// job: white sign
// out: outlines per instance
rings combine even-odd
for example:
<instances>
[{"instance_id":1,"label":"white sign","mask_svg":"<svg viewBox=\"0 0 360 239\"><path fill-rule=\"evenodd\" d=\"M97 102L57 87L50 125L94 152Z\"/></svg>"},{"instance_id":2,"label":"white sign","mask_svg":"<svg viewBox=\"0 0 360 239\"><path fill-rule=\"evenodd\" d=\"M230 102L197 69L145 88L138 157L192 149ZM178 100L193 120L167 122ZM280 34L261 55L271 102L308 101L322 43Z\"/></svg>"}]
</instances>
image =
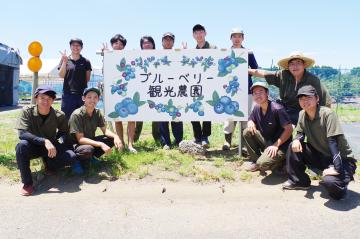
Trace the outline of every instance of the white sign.
<instances>
[{"instance_id":1,"label":"white sign","mask_svg":"<svg viewBox=\"0 0 360 239\"><path fill-rule=\"evenodd\" d=\"M226 120L247 121L248 115L248 65L247 60L248 52L244 49L229 50L209 49L188 49L186 50L144 50L122 51L109 51L104 54L104 99L106 120L137 121L214 121L222 122Z\"/></svg>"}]
</instances>

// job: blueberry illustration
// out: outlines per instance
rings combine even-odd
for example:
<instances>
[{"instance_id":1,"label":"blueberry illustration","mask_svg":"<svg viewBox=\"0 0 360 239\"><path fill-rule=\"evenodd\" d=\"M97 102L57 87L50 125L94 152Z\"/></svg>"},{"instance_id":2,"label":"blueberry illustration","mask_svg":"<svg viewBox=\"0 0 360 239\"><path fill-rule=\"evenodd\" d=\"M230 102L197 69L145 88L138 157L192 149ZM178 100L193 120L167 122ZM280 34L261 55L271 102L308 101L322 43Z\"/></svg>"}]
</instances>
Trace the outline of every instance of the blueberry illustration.
<instances>
[{"instance_id":1,"label":"blueberry illustration","mask_svg":"<svg viewBox=\"0 0 360 239\"><path fill-rule=\"evenodd\" d=\"M122 90L120 89L119 88L116 92L120 95L122 94Z\"/></svg>"},{"instance_id":2,"label":"blueberry illustration","mask_svg":"<svg viewBox=\"0 0 360 239\"><path fill-rule=\"evenodd\" d=\"M220 72L224 72L225 68L224 65L220 65L219 63L218 68L219 73Z\"/></svg>"},{"instance_id":3,"label":"blueberry illustration","mask_svg":"<svg viewBox=\"0 0 360 239\"><path fill-rule=\"evenodd\" d=\"M237 81L238 79L237 75L236 77L235 75L233 78L234 81Z\"/></svg>"},{"instance_id":4,"label":"blueberry illustration","mask_svg":"<svg viewBox=\"0 0 360 239\"><path fill-rule=\"evenodd\" d=\"M230 87L229 86L226 90L226 93L230 93L231 91Z\"/></svg>"},{"instance_id":5,"label":"blueberry illustration","mask_svg":"<svg viewBox=\"0 0 360 239\"><path fill-rule=\"evenodd\" d=\"M111 94L113 94L117 91L117 87L116 86L112 86L111 89Z\"/></svg>"},{"instance_id":6,"label":"blueberry illustration","mask_svg":"<svg viewBox=\"0 0 360 239\"><path fill-rule=\"evenodd\" d=\"M227 105L231 103L231 98L230 98L227 96L222 96L220 99L220 103L224 104L222 105Z\"/></svg>"},{"instance_id":7,"label":"blueberry illustration","mask_svg":"<svg viewBox=\"0 0 360 239\"><path fill-rule=\"evenodd\" d=\"M204 116L204 111L199 111L198 114L200 116Z\"/></svg>"},{"instance_id":8,"label":"blueberry illustration","mask_svg":"<svg viewBox=\"0 0 360 239\"><path fill-rule=\"evenodd\" d=\"M123 72L122 75L124 77L128 76L127 75L126 72Z\"/></svg>"},{"instance_id":9,"label":"blueberry illustration","mask_svg":"<svg viewBox=\"0 0 360 239\"><path fill-rule=\"evenodd\" d=\"M234 107L236 112L237 111L239 110L239 103L235 101L232 101L231 103Z\"/></svg>"},{"instance_id":10,"label":"blueberry illustration","mask_svg":"<svg viewBox=\"0 0 360 239\"><path fill-rule=\"evenodd\" d=\"M231 104L229 104L225 106L225 113L231 115L235 113L235 107Z\"/></svg>"},{"instance_id":11,"label":"blueberry illustration","mask_svg":"<svg viewBox=\"0 0 360 239\"><path fill-rule=\"evenodd\" d=\"M199 111L204 111L204 107L205 106L201 105L198 107Z\"/></svg>"},{"instance_id":12,"label":"blueberry illustration","mask_svg":"<svg viewBox=\"0 0 360 239\"><path fill-rule=\"evenodd\" d=\"M181 115L180 111L179 113L178 111L176 114L177 117L180 117Z\"/></svg>"},{"instance_id":13,"label":"blueberry illustration","mask_svg":"<svg viewBox=\"0 0 360 239\"><path fill-rule=\"evenodd\" d=\"M123 98L122 102L124 106L126 106L130 103L134 101L129 97L128 97L124 99Z\"/></svg>"},{"instance_id":14,"label":"blueberry illustration","mask_svg":"<svg viewBox=\"0 0 360 239\"><path fill-rule=\"evenodd\" d=\"M120 117L124 118L128 116L128 111L126 107L122 107L122 109L121 107L118 113Z\"/></svg>"},{"instance_id":15,"label":"blueberry illustration","mask_svg":"<svg viewBox=\"0 0 360 239\"><path fill-rule=\"evenodd\" d=\"M222 114L223 113L225 108L223 104L219 102L220 103L215 104L214 107L214 111L218 114Z\"/></svg>"},{"instance_id":16,"label":"blueberry illustration","mask_svg":"<svg viewBox=\"0 0 360 239\"><path fill-rule=\"evenodd\" d=\"M194 112L198 112L199 110L198 106L195 105L193 109Z\"/></svg>"},{"instance_id":17,"label":"blueberry illustration","mask_svg":"<svg viewBox=\"0 0 360 239\"><path fill-rule=\"evenodd\" d=\"M133 102L129 103L126 107L127 109L129 114L136 114L138 111L138 106Z\"/></svg>"},{"instance_id":18,"label":"blueberry illustration","mask_svg":"<svg viewBox=\"0 0 360 239\"><path fill-rule=\"evenodd\" d=\"M150 105L149 103L149 108L151 108L151 109L155 107L155 105L151 103Z\"/></svg>"},{"instance_id":19,"label":"blueberry illustration","mask_svg":"<svg viewBox=\"0 0 360 239\"><path fill-rule=\"evenodd\" d=\"M166 112L166 108L164 107L162 108L161 109L162 112Z\"/></svg>"},{"instance_id":20,"label":"blueberry illustration","mask_svg":"<svg viewBox=\"0 0 360 239\"><path fill-rule=\"evenodd\" d=\"M195 104L196 107L199 107L202 103L200 101L196 101Z\"/></svg>"},{"instance_id":21,"label":"blueberry illustration","mask_svg":"<svg viewBox=\"0 0 360 239\"><path fill-rule=\"evenodd\" d=\"M125 107L124 106L122 102L118 103L115 105L115 111L119 113L121 108Z\"/></svg>"}]
</instances>

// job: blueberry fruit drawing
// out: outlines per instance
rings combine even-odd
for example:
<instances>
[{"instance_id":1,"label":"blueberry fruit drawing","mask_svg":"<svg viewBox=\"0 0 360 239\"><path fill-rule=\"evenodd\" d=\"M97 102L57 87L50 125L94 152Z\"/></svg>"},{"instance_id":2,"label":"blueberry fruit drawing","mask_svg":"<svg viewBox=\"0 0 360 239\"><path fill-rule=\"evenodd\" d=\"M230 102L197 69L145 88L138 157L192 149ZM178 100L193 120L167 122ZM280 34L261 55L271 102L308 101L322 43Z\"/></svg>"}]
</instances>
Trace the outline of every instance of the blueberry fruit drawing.
<instances>
[{"instance_id":1,"label":"blueberry fruit drawing","mask_svg":"<svg viewBox=\"0 0 360 239\"><path fill-rule=\"evenodd\" d=\"M125 58L122 58L121 62L120 60L120 65L116 65L117 69L117 70L121 72L121 76L126 80L124 81L128 81L135 78L135 67L131 66L133 65L133 62L131 62L131 65L126 63L126 62Z\"/></svg>"},{"instance_id":2,"label":"blueberry fruit drawing","mask_svg":"<svg viewBox=\"0 0 360 239\"><path fill-rule=\"evenodd\" d=\"M226 96L222 96L220 97L217 92L218 91L214 91L212 96L212 100L206 101L209 105L213 106L214 110L214 112L218 114L222 114L224 113L230 115L234 115L239 117L243 117L244 116L243 112L239 110L239 104L237 101L233 101L230 97Z\"/></svg>"},{"instance_id":3,"label":"blueberry fruit drawing","mask_svg":"<svg viewBox=\"0 0 360 239\"><path fill-rule=\"evenodd\" d=\"M122 96L126 96L127 91L127 87L128 83L127 82L123 83L122 79L118 79L120 80L117 80L115 84L111 85L111 94L113 94L117 93L117 94Z\"/></svg>"},{"instance_id":4,"label":"blueberry fruit drawing","mask_svg":"<svg viewBox=\"0 0 360 239\"><path fill-rule=\"evenodd\" d=\"M120 117L121 118L125 118L129 116L130 115L134 115L138 113L139 107L145 104L147 102L143 101L140 101L140 95L137 91L132 98L128 97L124 98L121 102L117 103L114 108L116 110L107 115L111 118L116 118Z\"/></svg>"},{"instance_id":5,"label":"blueberry fruit drawing","mask_svg":"<svg viewBox=\"0 0 360 239\"><path fill-rule=\"evenodd\" d=\"M235 56L235 52L233 51L231 51L231 55L229 56L224 57L226 58L220 59L218 61L218 75L219 77L223 77L233 72L231 71L240 65L238 64L242 64L247 62L244 58L238 57Z\"/></svg>"},{"instance_id":6,"label":"blueberry fruit drawing","mask_svg":"<svg viewBox=\"0 0 360 239\"><path fill-rule=\"evenodd\" d=\"M237 93L239 89L239 85L238 78L237 76L230 76L228 77L232 80L229 81L228 85L223 85L223 87L225 90L227 94L230 94L231 92L231 96L233 96Z\"/></svg>"},{"instance_id":7,"label":"blueberry fruit drawing","mask_svg":"<svg viewBox=\"0 0 360 239\"><path fill-rule=\"evenodd\" d=\"M185 109L185 113L186 113L191 109L193 112L198 114L198 116L203 116L205 115L204 110L204 106L202 102L202 101L204 98L204 96L199 96L201 97L193 98L193 103L187 105Z\"/></svg>"},{"instance_id":8,"label":"blueberry fruit drawing","mask_svg":"<svg viewBox=\"0 0 360 239\"><path fill-rule=\"evenodd\" d=\"M171 119L174 120L178 117L181 117L181 111L180 113L181 107L177 107L173 105L173 103L172 99L169 99L167 104L163 104L161 103L157 104L153 101L149 100L147 100L148 105L150 109L154 109L159 113L166 113L173 118Z\"/></svg>"}]
</instances>

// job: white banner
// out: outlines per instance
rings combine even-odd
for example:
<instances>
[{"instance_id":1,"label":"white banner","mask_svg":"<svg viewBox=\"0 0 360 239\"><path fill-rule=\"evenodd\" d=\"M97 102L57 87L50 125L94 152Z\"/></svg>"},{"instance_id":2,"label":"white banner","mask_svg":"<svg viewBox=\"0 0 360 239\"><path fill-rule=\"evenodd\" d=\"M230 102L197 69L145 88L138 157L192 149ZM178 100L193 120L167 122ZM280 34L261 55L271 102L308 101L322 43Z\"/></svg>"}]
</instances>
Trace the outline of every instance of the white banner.
<instances>
[{"instance_id":1,"label":"white banner","mask_svg":"<svg viewBox=\"0 0 360 239\"><path fill-rule=\"evenodd\" d=\"M104 54L104 95L105 115L107 120L134 121L215 121L221 122L226 120L247 121L248 115L248 67L247 58L248 54L245 49L228 50L210 49L189 49L185 50L144 50L122 51L109 51Z\"/></svg>"}]
</instances>

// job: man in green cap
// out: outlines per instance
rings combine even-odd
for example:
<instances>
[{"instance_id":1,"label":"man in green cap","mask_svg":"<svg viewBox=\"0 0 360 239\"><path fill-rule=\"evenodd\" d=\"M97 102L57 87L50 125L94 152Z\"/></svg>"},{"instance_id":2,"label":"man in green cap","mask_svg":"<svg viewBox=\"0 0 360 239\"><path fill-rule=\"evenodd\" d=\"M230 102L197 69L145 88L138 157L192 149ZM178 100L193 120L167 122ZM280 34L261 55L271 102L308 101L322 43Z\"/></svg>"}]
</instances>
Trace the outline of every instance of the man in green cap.
<instances>
[{"instance_id":1,"label":"man in green cap","mask_svg":"<svg viewBox=\"0 0 360 239\"><path fill-rule=\"evenodd\" d=\"M292 127L290 119L283 106L269 100L269 92L267 82L255 82L250 89L253 97L253 100L256 104L251 112L247 126L243 133L245 144L250 157L251 163L247 170L250 171L255 171L259 170L261 171L272 170L282 165L285 159L286 149L291 141Z\"/></svg>"},{"instance_id":2,"label":"man in green cap","mask_svg":"<svg viewBox=\"0 0 360 239\"><path fill-rule=\"evenodd\" d=\"M93 87L84 89L82 98L84 102L83 106L75 110L72 114L69 121L70 131L75 147L75 152L81 162L91 160L94 164L99 162L94 156L98 158L102 155L111 153L111 148L115 145L119 149L122 145L119 136L107 129L105 125L105 120L99 109L96 109L96 105L99 101L100 91L98 88ZM104 135L95 136L95 133L99 126ZM82 171L81 165L76 165L79 167L79 171Z\"/></svg>"}]
</instances>

